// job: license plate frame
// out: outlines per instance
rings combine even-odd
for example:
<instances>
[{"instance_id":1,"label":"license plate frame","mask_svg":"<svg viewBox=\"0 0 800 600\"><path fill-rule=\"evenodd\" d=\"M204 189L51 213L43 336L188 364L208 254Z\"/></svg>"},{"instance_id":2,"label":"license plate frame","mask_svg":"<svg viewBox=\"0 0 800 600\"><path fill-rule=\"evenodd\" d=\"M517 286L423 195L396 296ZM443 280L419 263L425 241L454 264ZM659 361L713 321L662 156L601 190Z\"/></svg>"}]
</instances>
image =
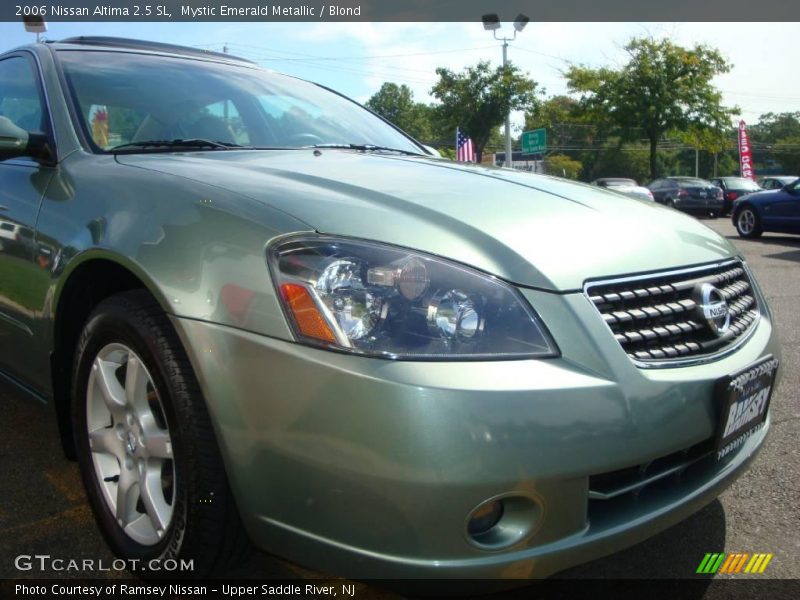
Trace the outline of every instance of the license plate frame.
<instances>
[{"instance_id":1,"label":"license plate frame","mask_svg":"<svg viewBox=\"0 0 800 600\"><path fill-rule=\"evenodd\" d=\"M715 386L714 395L719 410L714 448L719 459L730 451L728 447L735 443L739 445L740 438L746 438L762 425L767 416L772 395L774 390L779 361L770 354L743 368L718 380Z\"/></svg>"}]
</instances>

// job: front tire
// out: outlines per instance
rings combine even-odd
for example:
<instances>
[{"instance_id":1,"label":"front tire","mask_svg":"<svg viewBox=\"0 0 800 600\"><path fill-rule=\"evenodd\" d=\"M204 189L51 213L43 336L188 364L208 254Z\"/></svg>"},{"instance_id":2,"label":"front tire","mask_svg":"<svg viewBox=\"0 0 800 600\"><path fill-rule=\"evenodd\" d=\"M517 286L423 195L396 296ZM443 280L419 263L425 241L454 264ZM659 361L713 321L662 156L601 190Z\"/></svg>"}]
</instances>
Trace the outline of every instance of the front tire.
<instances>
[{"instance_id":1,"label":"front tire","mask_svg":"<svg viewBox=\"0 0 800 600\"><path fill-rule=\"evenodd\" d=\"M763 232L761 221L759 216L755 209L750 206L744 206L736 213L734 221L738 233L741 237L751 239L756 238L761 236Z\"/></svg>"},{"instance_id":2,"label":"front tire","mask_svg":"<svg viewBox=\"0 0 800 600\"><path fill-rule=\"evenodd\" d=\"M89 502L104 538L117 558L140 560L144 567L152 560L179 559L192 560L192 572L170 572L170 576L199 576L224 569L231 561L242 556L248 547L227 481L211 421L195 377L171 323L155 301L143 290L116 295L100 303L90 316L79 340L73 374L72 414L79 465Z\"/></svg>"}]
</instances>

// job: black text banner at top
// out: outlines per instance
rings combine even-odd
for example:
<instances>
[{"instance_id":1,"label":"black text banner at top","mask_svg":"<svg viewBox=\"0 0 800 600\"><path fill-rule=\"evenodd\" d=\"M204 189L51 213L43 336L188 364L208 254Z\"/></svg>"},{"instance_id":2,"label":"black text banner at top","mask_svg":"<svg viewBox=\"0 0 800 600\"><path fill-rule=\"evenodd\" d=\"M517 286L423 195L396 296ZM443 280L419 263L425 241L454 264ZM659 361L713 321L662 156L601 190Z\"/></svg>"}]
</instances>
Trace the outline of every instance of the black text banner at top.
<instances>
[{"instance_id":1,"label":"black text banner at top","mask_svg":"<svg viewBox=\"0 0 800 600\"><path fill-rule=\"evenodd\" d=\"M554 2L539 0L386 0L152 0L67 0L41 1L3 0L0 4L0 21L8 22L19 21L24 17L42 17L45 21L102 22L116 21L183 22L249 22L332 21L398 22L480 22L482 15L499 12L502 20L510 21L519 13L525 14L534 22L586 22L591 21L614 22L721 22L779 22L800 20L800 3L782 0L669 0L561 0Z\"/></svg>"}]
</instances>

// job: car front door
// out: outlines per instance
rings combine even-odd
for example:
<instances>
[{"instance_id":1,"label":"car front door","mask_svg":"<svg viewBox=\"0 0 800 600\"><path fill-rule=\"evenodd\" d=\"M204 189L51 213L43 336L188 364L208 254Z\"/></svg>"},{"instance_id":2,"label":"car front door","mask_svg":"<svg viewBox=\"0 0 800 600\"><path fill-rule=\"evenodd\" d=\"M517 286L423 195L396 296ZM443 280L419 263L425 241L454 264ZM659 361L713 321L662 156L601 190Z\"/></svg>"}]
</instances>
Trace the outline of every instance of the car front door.
<instances>
[{"instance_id":1,"label":"car front door","mask_svg":"<svg viewBox=\"0 0 800 600\"><path fill-rule=\"evenodd\" d=\"M800 179L779 191L773 192L776 194L772 201L764 206L762 215L765 228L776 231L780 231L796 233L800 233Z\"/></svg>"},{"instance_id":2,"label":"car front door","mask_svg":"<svg viewBox=\"0 0 800 600\"><path fill-rule=\"evenodd\" d=\"M35 229L37 215L44 192L54 172L53 168L29 157L0 160L0 229L4 230L0 237L0 371L38 390L44 387L35 384L44 359L36 354L34 337L37 315L41 314L42 304L49 281L48 272L36 266ZM27 53L17 53L0 58L0 114L27 131L49 133L50 127L39 76L33 57Z\"/></svg>"}]
</instances>

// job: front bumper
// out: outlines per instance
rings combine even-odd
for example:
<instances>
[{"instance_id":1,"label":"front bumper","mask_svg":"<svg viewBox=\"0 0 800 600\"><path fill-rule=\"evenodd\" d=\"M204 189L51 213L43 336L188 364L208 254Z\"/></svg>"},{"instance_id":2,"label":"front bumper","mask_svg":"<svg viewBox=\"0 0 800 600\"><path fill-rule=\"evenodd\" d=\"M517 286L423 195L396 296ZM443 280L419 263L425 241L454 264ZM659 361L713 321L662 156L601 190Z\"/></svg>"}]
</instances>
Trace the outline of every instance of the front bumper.
<instances>
[{"instance_id":1,"label":"front bumper","mask_svg":"<svg viewBox=\"0 0 800 600\"><path fill-rule=\"evenodd\" d=\"M735 452L718 461L712 456L695 462L682 476L660 481L657 490L610 502L589 501L590 476L646 463L703 443L713 437L717 416L711 397L715 381L769 354L780 355L769 318L765 313L749 339L733 354L707 364L675 369L639 369L629 360L583 294L561 295L524 291L558 341L563 355L557 359L495 362L397 362L332 353L197 320L174 319L204 391L237 502L250 536L260 547L296 561L342 575L361 578L512 578L541 577L634 544L677 522L712 500L740 474L764 441L770 421ZM466 533L467 515L486 499L509 495L526 498L535 509L529 535L502 549L487 550L472 544Z\"/></svg>"}]
</instances>

